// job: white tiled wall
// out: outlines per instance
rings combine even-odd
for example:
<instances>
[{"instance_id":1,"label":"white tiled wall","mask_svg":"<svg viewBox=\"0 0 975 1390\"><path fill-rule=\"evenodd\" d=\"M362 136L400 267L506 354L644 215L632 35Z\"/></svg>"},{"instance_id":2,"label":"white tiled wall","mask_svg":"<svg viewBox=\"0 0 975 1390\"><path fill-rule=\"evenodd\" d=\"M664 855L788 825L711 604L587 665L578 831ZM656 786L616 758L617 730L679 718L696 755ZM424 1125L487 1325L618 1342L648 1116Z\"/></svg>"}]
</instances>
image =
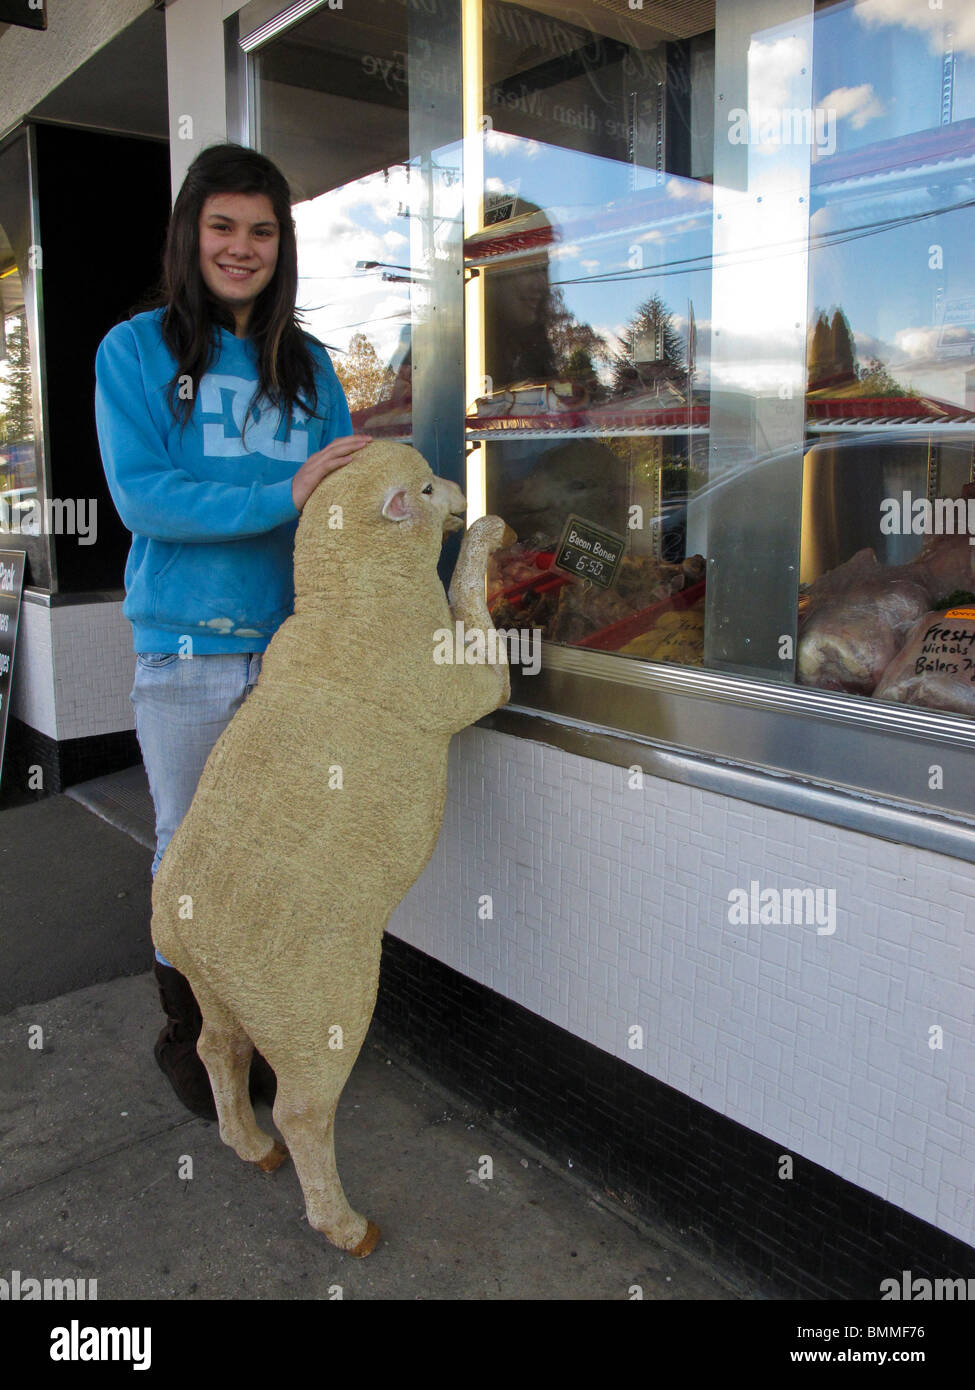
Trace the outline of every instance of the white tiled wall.
<instances>
[{"instance_id":1,"label":"white tiled wall","mask_svg":"<svg viewBox=\"0 0 975 1390\"><path fill-rule=\"evenodd\" d=\"M35 729L57 741L134 729L133 709L129 699L135 668L130 623L122 616L121 601L49 607L26 601L22 602L11 697L11 714Z\"/></svg>"},{"instance_id":2,"label":"white tiled wall","mask_svg":"<svg viewBox=\"0 0 975 1390\"><path fill-rule=\"evenodd\" d=\"M54 669L59 741L125 730L134 729L133 707L128 697L132 689L135 667L131 625L122 615L121 603L104 602L82 605L68 605L51 610L55 658Z\"/></svg>"},{"instance_id":3,"label":"white tiled wall","mask_svg":"<svg viewBox=\"0 0 975 1390\"><path fill-rule=\"evenodd\" d=\"M970 1244L975 1245L975 869L959 861L647 776L642 791L628 789L625 770L491 731L470 728L452 742L445 823L433 860L389 924L395 936L658 1079ZM820 935L815 924L732 926L728 893L754 880L764 888L836 889L836 931ZM627 1046L633 1024L645 1030L642 1050ZM493 920L479 919L479 899L493 898ZM943 1048L929 1047L935 1025L943 1030Z\"/></svg>"},{"instance_id":4,"label":"white tiled wall","mask_svg":"<svg viewBox=\"0 0 975 1390\"><path fill-rule=\"evenodd\" d=\"M22 600L14 656L10 698L10 714L53 740L57 738L57 733L50 607Z\"/></svg>"}]
</instances>

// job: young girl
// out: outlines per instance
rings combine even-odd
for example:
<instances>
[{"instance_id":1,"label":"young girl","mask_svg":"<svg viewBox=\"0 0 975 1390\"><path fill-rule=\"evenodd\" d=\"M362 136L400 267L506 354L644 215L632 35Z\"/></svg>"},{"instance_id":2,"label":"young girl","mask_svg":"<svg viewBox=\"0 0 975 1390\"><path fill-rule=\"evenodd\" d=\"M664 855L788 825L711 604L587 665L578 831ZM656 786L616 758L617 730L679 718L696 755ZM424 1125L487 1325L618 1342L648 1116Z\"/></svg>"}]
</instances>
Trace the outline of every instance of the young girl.
<instances>
[{"instance_id":1,"label":"young girl","mask_svg":"<svg viewBox=\"0 0 975 1390\"><path fill-rule=\"evenodd\" d=\"M206 148L190 166L174 207L165 248L160 306L115 326L102 341L96 356L96 420L102 459L113 502L133 538L126 566L124 614L132 624L137 666L131 700L157 821L152 875L189 805L211 748L258 679L263 649L293 608L293 544L299 513L319 482L369 442L369 436L353 436L347 402L324 346L301 329L296 313L297 250L288 183L268 158L229 143ZM195 1051L202 1018L185 978L156 952L155 972L167 1022L154 1054L183 1103L197 1114L216 1117L208 1076ZM269 1089L274 1077L261 1058L252 1077Z\"/></svg>"}]
</instances>

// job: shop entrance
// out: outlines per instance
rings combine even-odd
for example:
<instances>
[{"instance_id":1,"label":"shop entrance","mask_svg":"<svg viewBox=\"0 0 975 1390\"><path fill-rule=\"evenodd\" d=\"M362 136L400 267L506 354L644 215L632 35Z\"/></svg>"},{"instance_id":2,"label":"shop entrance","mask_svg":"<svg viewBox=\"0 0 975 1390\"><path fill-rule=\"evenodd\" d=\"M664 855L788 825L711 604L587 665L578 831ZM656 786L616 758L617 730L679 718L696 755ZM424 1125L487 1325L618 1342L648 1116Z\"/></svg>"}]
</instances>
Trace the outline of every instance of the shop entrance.
<instances>
[{"instance_id":1,"label":"shop entrance","mask_svg":"<svg viewBox=\"0 0 975 1390\"><path fill-rule=\"evenodd\" d=\"M15 411L4 412L0 498L19 514L37 518L65 505L97 520L84 541L63 529L26 526L4 539L27 554L26 584L55 593L121 590L129 539L110 499L100 461L93 414L95 353L100 339L150 292L159 278L161 253L170 209L170 174L164 16L151 10L90 58L30 111L0 152L0 244L3 323L0 350L18 387Z\"/></svg>"}]
</instances>

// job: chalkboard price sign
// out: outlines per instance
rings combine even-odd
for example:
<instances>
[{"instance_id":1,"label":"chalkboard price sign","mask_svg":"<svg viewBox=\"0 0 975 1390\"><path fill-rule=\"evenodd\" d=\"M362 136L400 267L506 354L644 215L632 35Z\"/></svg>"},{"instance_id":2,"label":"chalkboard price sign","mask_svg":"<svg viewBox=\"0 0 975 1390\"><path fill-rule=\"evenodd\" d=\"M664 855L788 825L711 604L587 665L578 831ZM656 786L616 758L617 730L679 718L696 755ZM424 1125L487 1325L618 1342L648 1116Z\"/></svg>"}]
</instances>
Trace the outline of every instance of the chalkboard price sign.
<instances>
[{"instance_id":1,"label":"chalkboard price sign","mask_svg":"<svg viewBox=\"0 0 975 1390\"><path fill-rule=\"evenodd\" d=\"M554 562L556 568L604 588L610 588L615 581L625 550L626 538L596 526L578 516L570 515L563 530Z\"/></svg>"},{"instance_id":2,"label":"chalkboard price sign","mask_svg":"<svg viewBox=\"0 0 975 1390\"><path fill-rule=\"evenodd\" d=\"M12 682L13 666L24 572L25 554L21 551L0 551L0 772L2 768L10 691Z\"/></svg>"}]
</instances>

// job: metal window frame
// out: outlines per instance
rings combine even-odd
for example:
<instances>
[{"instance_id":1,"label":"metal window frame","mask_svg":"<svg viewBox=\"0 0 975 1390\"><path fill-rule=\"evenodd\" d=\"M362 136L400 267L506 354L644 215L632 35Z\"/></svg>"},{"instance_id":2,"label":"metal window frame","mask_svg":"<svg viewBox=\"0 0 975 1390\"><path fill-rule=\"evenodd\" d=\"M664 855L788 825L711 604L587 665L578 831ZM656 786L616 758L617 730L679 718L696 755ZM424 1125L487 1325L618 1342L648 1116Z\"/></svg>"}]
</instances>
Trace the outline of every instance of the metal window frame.
<instances>
[{"instance_id":1,"label":"metal window frame","mask_svg":"<svg viewBox=\"0 0 975 1390\"><path fill-rule=\"evenodd\" d=\"M328 0L296 0L270 19L238 40L241 49L246 54L258 49L285 31L317 11L328 6ZM240 10L232 17L238 21L238 35Z\"/></svg>"}]
</instances>

